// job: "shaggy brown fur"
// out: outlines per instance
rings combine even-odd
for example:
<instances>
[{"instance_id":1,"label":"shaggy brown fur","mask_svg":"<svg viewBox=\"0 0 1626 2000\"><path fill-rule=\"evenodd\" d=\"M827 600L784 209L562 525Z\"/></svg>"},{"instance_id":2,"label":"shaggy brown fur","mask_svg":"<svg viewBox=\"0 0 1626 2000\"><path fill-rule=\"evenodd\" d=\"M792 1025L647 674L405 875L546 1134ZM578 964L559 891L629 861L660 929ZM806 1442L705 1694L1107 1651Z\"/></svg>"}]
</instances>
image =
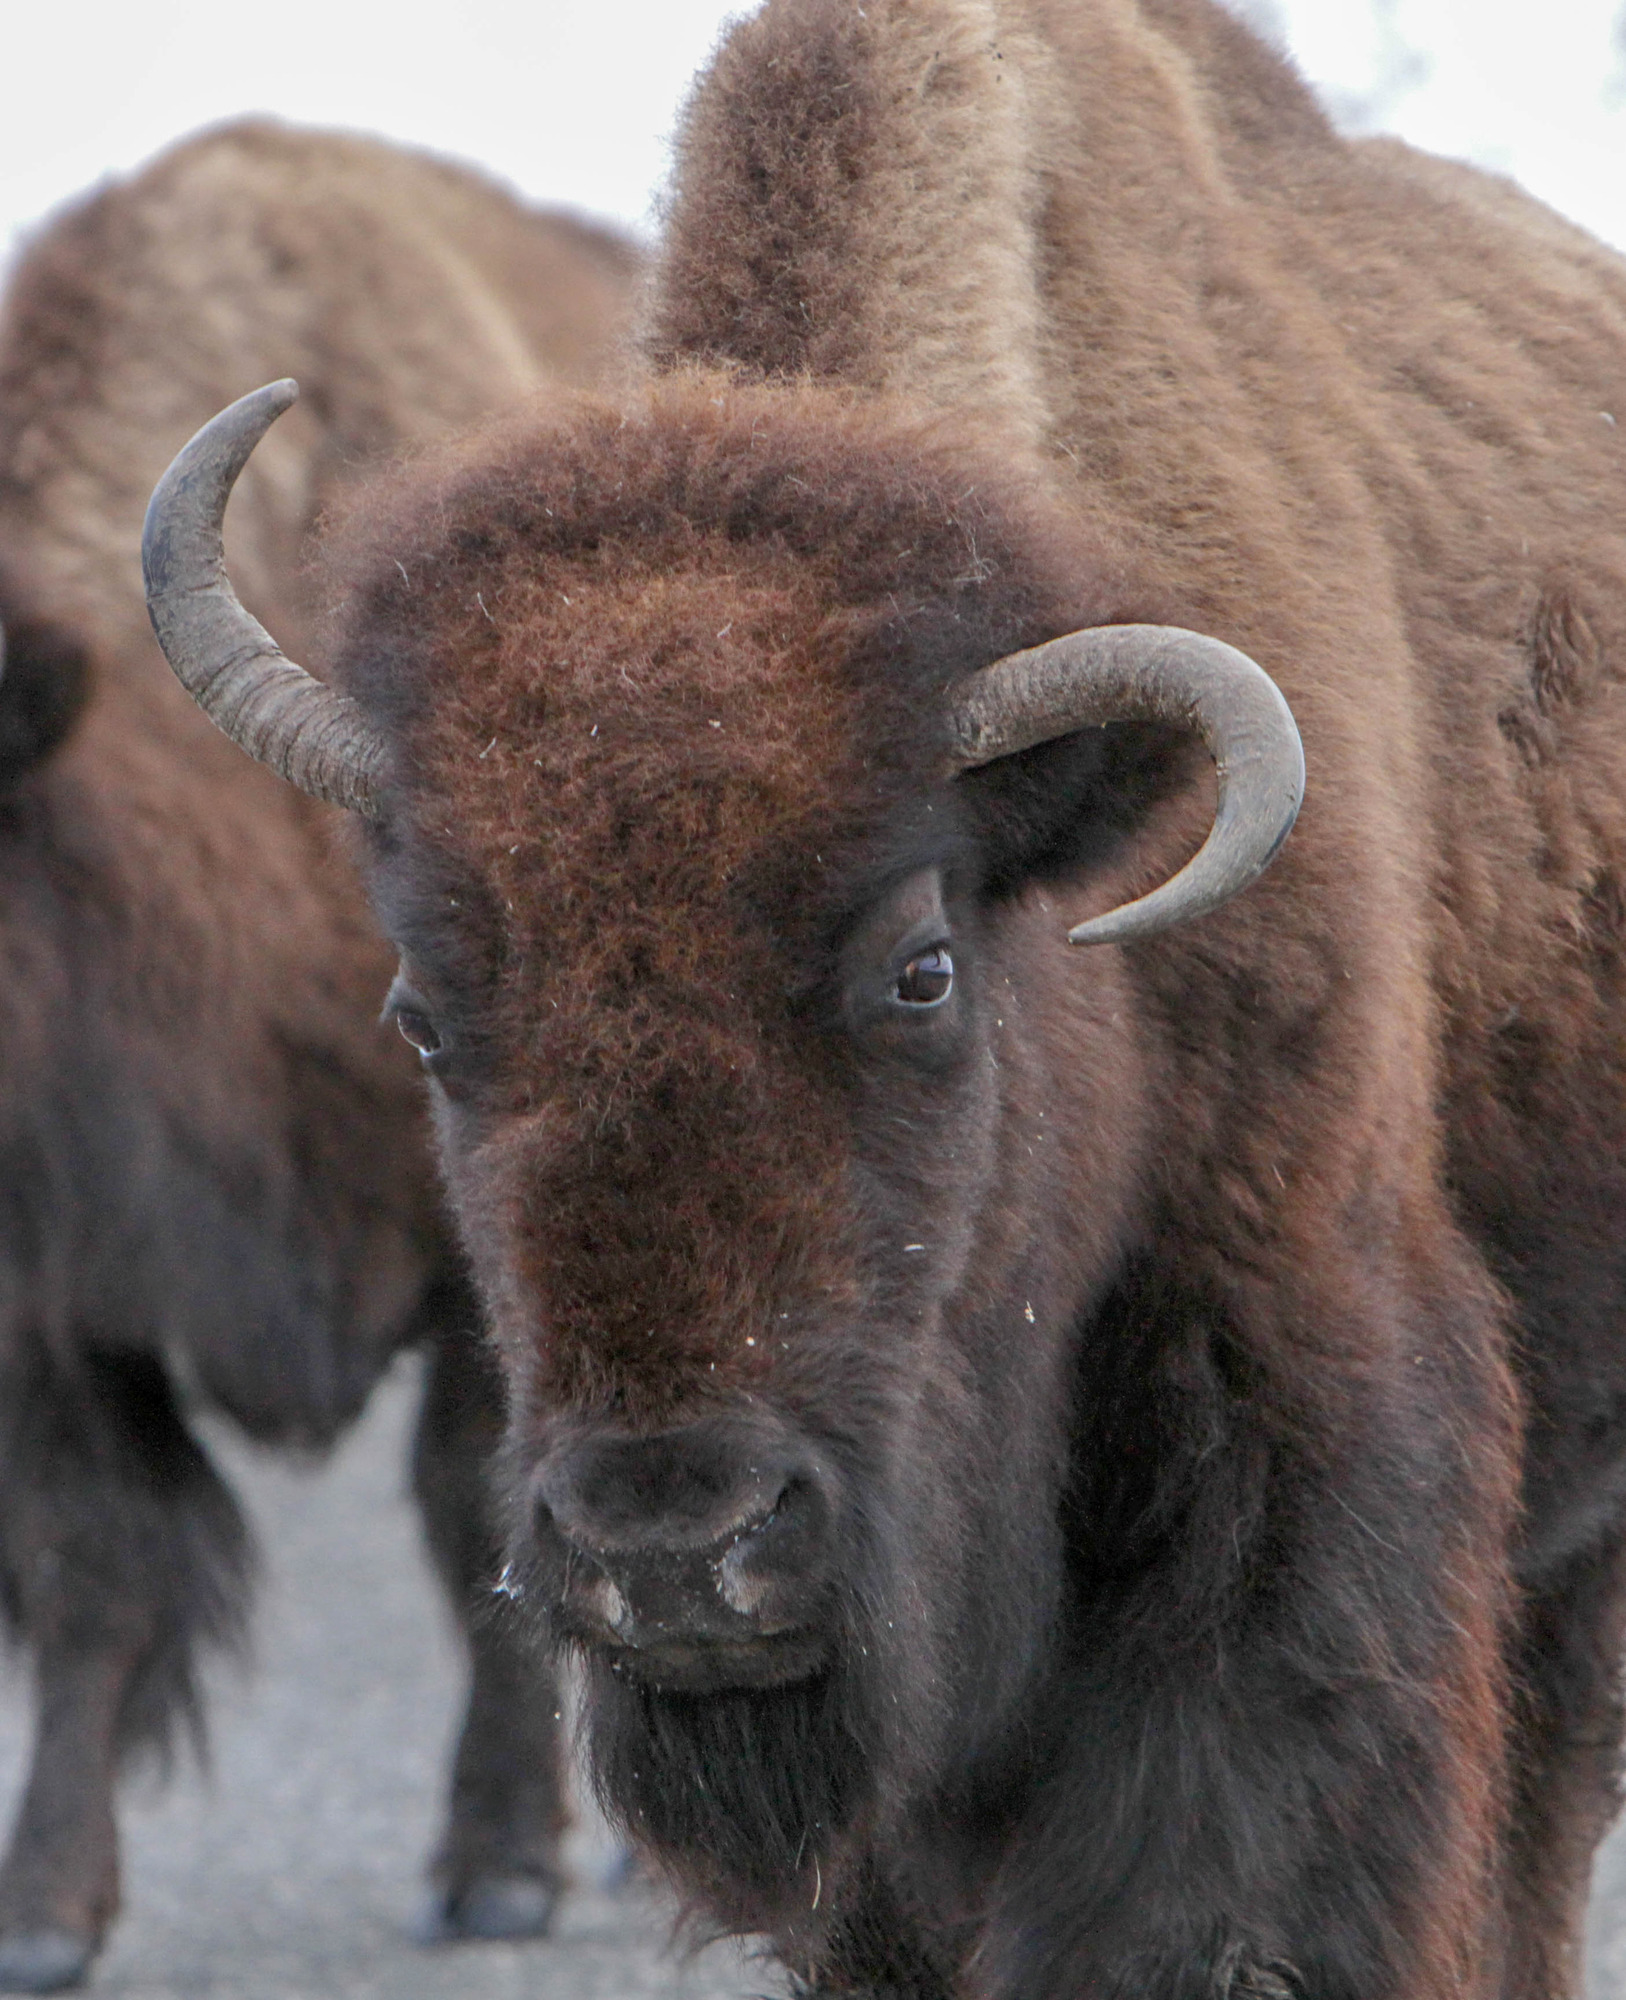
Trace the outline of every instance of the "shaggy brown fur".
<instances>
[{"instance_id":1,"label":"shaggy brown fur","mask_svg":"<svg viewBox=\"0 0 1626 2000\"><path fill-rule=\"evenodd\" d=\"M1339 140L1289 69L1203 0L774 0L731 35L688 113L648 343L662 381L637 398L476 439L359 509L338 667L393 746L398 781L372 855L378 908L403 949L409 1010L435 1026L441 1152L514 1390L515 1557L555 1631L582 1636L552 1556L562 1440L693 1436L724 1418L809 1455L836 1554L817 1663L800 1677L695 1690L592 1647L593 1753L610 1803L722 1922L767 1927L817 1991L1010 2000L1294 1993L1330 2000L1571 1994L1588 1853L1615 1804L1626 1402L1625 736L1616 685L1626 653L1626 267L1509 188L1384 143ZM939 697L958 673L1082 622L1147 617L1203 628L1248 649L1284 686L1306 737L1311 789L1298 832L1268 877L1217 917L1137 947L1069 955L1064 925L1166 877L1200 837L1211 795L1185 748L1150 730L1096 732L946 783ZM907 1023L885 996L923 910L956 960L953 1005Z\"/></svg>"},{"instance_id":2,"label":"shaggy brown fur","mask_svg":"<svg viewBox=\"0 0 1626 2000\"><path fill-rule=\"evenodd\" d=\"M273 782L211 730L176 687L147 631L136 560L144 493L178 442L220 404L270 375L297 373L306 393L286 436L247 482L231 538L251 595L283 629L298 629L306 602L296 564L319 507L367 460L551 382L588 383L606 366L627 309L636 259L625 243L566 219L534 213L463 170L368 142L244 123L190 142L51 225L17 268L0 331L0 856L0 1014L0 1607L38 1665L43 1730L0 1886L0 1987L35 1982L99 1942L116 1904L113 1761L195 1711L193 1641L230 1637L242 1619L247 1552L244 1524L182 1421L174 1372L259 1438L329 1442L403 1343L429 1336L442 1344L420 1444L419 1481L435 1551L463 1616L495 1558L480 1516L478 1466L497 1429L456 1260L440 1223L410 1055L377 1016L390 967L325 813ZM481 1628L454 1818L437 1868L452 1920L475 1891L528 1880L533 1901L552 1887L559 1816L549 1691L498 1632Z\"/></svg>"}]
</instances>

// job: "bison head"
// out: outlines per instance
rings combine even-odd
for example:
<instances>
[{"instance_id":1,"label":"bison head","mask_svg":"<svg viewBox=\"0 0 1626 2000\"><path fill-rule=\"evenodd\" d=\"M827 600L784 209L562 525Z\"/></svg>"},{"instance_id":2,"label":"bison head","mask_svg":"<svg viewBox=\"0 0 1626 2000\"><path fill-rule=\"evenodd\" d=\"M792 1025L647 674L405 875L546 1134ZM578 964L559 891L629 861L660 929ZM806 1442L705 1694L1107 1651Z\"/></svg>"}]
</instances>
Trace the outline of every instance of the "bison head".
<instances>
[{"instance_id":1,"label":"bison head","mask_svg":"<svg viewBox=\"0 0 1626 2000\"><path fill-rule=\"evenodd\" d=\"M1202 851L1171 882L1073 931L1075 942L1141 934L1215 905L1258 872L1290 824L1302 773L1290 718L1260 670L1216 642L1145 625L1146 590L1071 516L941 425L813 389L748 389L712 380L670 382L632 410L587 403L468 443L371 498L341 560L344 607L333 691L282 660L233 600L219 565L219 522L232 479L280 403L270 390L227 413L178 460L149 517L148 569L155 624L178 671L239 740L304 786L363 812L374 897L402 958L389 1006L432 1077L443 1165L511 1385L509 1592L589 1662L592 1750L611 1806L744 1923L806 1898L928 1784L996 1793L1057 1625L1072 1346L1131 1237L1142 1180L1140 1076L1118 958L1070 956L1052 899L1118 885L1189 826L1191 736L1205 736L1221 767L1219 820Z\"/></svg>"}]
</instances>

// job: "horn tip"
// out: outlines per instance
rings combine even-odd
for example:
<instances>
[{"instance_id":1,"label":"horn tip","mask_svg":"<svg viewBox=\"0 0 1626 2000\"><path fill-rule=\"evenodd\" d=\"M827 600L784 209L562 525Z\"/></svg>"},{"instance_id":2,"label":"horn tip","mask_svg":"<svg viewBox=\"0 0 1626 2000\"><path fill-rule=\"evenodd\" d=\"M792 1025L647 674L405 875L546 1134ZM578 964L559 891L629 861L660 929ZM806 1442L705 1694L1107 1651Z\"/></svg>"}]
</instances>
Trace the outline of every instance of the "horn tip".
<instances>
[{"instance_id":1,"label":"horn tip","mask_svg":"<svg viewBox=\"0 0 1626 2000\"><path fill-rule=\"evenodd\" d=\"M227 428L247 420L259 426L262 434L299 399L300 390L296 378L286 377L272 381L246 393L229 406L213 421Z\"/></svg>"},{"instance_id":2,"label":"horn tip","mask_svg":"<svg viewBox=\"0 0 1626 2000\"><path fill-rule=\"evenodd\" d=\"M1125 932L1111 922L1110 917L1084 920L1068 930L1066 943L1072 947L1085 947L1117 941Z\"/></svg>"},{"instance_id":3,"label":"horn tip","mask_svg":"<svg viewBox=\"0 0 1626 2000\"><path fill-rule=\"evenodd\" d=\"M298 399L300 391L296 378L286 377L270 382L244 396L234 408L238 409L251 408L256 415L263 415L267 425L286 412Z\"/></svg>"}]
</instances>

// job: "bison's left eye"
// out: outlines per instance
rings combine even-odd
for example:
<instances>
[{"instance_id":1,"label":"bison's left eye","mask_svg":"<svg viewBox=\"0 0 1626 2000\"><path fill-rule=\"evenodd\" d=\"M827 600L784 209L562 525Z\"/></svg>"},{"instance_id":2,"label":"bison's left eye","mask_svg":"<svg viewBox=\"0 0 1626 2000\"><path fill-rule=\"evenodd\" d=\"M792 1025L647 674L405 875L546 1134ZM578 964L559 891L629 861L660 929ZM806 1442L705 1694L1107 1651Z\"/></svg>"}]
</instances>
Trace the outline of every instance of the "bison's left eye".
<instances>
[{"instance_id":1,"label":"bison's left eye","mask_svg":"<svg viewBox=\"0 0 1626 2000\"><path fill-rule=\"evenodd\" d=\"M426 1061L441 1051L443 1043L426 1002L399 976L392 985L383 1010L384 1018L393 1021L404 1038L416 1048Z\"/></svg>"},{"instance_id":2,"label":"bison's left eye","mask_svg":"<svg viewBox=\"0 0 1626 2000\"><path fill-rule=\"evenodd\" d=\"M934 1007L946 1000L952 988L954 973L952 957L946 947L936 946L911 958L900 973L894 989L897 1002L913 1007Z\"/></svg>"}]
</instances>

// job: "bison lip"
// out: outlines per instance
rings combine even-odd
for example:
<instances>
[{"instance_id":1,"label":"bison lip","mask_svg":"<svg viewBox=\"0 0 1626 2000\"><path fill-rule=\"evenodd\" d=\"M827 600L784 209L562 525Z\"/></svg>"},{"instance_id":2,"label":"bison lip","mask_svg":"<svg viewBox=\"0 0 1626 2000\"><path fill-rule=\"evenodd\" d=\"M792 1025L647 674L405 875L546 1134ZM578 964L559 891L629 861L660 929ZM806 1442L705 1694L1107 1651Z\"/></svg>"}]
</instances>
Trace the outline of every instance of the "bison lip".
<instances>
[{"instance_id":1,"label":"bison lip","mask_svg":"<svg viewBox=\"0 0 1626 2000\"><path fill-rule=\"evenodd\" d=\"M812 1677L828 1663L828 1645L823 1634L805 1628L744 1640L696 1639L666 1639L650 1644L628 1645L599 1642L593 1649L611 1670L659 1690L681 1693L713 1693L732 1689L786 1686Z\"/></svg>"}]
</instances>

